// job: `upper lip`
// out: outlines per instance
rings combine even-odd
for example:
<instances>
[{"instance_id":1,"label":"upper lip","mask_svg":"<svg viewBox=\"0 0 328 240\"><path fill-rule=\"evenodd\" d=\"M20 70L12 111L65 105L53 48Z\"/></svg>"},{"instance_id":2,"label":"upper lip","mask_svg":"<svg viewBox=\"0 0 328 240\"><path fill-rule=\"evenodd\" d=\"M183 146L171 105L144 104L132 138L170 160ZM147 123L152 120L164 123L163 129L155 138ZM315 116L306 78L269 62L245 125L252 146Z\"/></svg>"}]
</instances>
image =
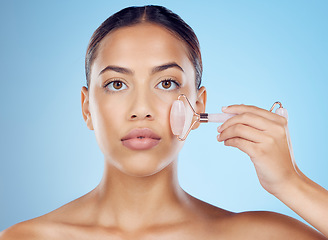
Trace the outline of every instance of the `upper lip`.
<instances>
[{"instance_id":1,"label":"upper lip","mask_svg":"<svg viewBox=\"0 0 328 240\"><path fill-rule=\"evenodd\" d=\"M121 141L122 141L134 138L150 138L158 140L162 139L160 137L150 129L148 128L137 128L132 130L129 133L121 139Z\"/></svg>"}]
</instances>

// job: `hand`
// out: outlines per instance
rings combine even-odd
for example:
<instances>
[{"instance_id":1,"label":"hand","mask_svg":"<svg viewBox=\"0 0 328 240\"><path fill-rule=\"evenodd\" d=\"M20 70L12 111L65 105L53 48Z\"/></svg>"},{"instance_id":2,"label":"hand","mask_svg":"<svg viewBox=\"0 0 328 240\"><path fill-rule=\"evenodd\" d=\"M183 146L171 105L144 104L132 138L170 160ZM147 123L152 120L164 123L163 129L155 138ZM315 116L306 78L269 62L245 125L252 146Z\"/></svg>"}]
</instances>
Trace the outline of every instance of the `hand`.
<instances>
[{"instance_id":1,"label":"hand","mask_svg":"<svg viewBox=\"0 0 328 240\"><path fill-rule=\"evenodd\" d=\"M292 161L286 135L287 121L284 117L266 110L254 106L242 105L232 105L226 108L223 112L237 114L223 123L218 129L219 134L218 139L219 142L224 141L225 146L232 146L237 148L244 152L249 156L255 167L261 185L269 192L275 196L284 185L298 176L296 164Z\"/></svg>"}]
</instances>

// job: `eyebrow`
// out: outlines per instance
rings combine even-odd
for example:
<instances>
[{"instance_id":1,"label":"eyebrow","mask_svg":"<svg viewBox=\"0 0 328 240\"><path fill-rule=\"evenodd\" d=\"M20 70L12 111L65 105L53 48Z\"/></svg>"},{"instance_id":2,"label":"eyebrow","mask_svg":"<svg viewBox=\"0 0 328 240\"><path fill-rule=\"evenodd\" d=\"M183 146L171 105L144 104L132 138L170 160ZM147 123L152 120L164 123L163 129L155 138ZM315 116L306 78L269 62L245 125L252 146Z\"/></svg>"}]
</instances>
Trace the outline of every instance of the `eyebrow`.
<instances>
[{"instance_id":1,"label":"eyebrow","mask_svg":"<svg viewBox=\"0 0 328 240\"><path fill-rule=\"evenodd\" d=\"M98 76L99 76L105 72L110 70L116 72L131 75L133 75L134 72L130 69L113 65L109 65L102 70L101 71ZM180 66L175 62L171 62L158 66L154 67L151 72L151 74L154 74L159 72L171 68L177 68L184 72L183 68Z\"/></svg>"},{"instance_id":2,"label":"eyebrow","mask_svg":"<svg viewBox=\"0 0 328 240\"><path fill-rule=\"evenodd\" d=\"M99 74L98 76L99 76L105 72L111 70L116 72L125 74L132 75L133 73L130 69L116 66L110 65L109 65L103 69Z\"/></svg>"},{"instance_id":3,"label":"eyebrow","mask_svg":"<svg viewBox=\"0 0 328 240\"><path fill-rule=\"evenodd\" d=\"M177 68L181 70L183 73L184 71L181 66L180 67L177 63L173 62L171 62L163 65L157 66L152 69L151 73L154 74L158 72L163 71L170 68Z\"/></svg>"}]
</instances>

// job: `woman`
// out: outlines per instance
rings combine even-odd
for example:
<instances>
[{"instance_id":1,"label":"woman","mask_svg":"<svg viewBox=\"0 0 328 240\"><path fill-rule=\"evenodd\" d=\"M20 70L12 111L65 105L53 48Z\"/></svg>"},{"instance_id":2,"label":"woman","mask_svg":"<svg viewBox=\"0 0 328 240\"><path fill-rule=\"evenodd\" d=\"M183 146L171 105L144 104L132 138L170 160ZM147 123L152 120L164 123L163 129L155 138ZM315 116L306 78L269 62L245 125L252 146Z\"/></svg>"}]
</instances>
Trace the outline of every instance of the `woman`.
<instances>
[{"instance_id":1,"label":"woman","mask_svg":"<svg viewBox=\"0 0 328 240\"><path fill-rule=\"evenodd\" d=\"M202 64L198 41L192 29L175 14L162 7L156 6L126 8L107 19L95 32L90 41L86 56L86 71L87 87L82 87L81 94L82 113L87 126L90 130L94 130L98 144L104 155L105 167L102 180L94 190L54 211L40 217L14 225L3 232L0 239L198 239L326 239L323 235L299 221L286 216L270 212L253 212L233 213L205 203L186 193L179 185L177 177L177 161L179 152L183 145L171 132L169 121L169 114L172 103L182 93L186 95L197 112L204 112L206 104L206 89L201 86ZM328 193L305 176L301 172L291 160L285 133L286 120L282 117L254 106L240 105L232 105L222 111L237 114L219 127L218 141L230 146L236 147L248 154L253 163L262 186L310 223L327 237Z\"/></svg>"}]
</instances>

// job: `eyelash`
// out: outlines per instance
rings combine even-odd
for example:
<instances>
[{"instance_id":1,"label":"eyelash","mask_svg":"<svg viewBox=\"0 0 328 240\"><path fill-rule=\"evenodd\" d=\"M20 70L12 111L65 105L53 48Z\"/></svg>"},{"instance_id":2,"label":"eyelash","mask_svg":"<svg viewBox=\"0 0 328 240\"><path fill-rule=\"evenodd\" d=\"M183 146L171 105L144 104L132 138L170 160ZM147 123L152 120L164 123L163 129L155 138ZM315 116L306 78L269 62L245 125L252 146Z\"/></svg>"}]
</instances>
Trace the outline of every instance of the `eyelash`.
<instances>
[{"instance_id":1,"label":"eyelash","mask_svg":"<svg viewBox=\"0 0 328 240\"><path fill-rule=\"evenodd\" d=\"M120 82L126 86L127 86L122 80L118 79L113 79L115 80L112 80L108 82L106 82L103 86L104 89L108 92L113 92L113 91L108 89L107 86L111 84L111 83Z\"/></svg>"},{"instance_id":2,"label":"eyelash","mask_svg":"<svg viewBox=\"0 0 328 240\"><path fill-rule=\"evenodd\" d=\"M116 82L120 82L124 84L126 86L127 86L122 80L118 79L113 79L115 80L112 80L108 82L105 83L103 87L104 89L105 87L105 90L109 92L113 92L113 91L108 89L107 86L112 83ZM178 89L179 89L181 85L180 83L175 80L172 79L172 78L169 78L165 79L159 82L156 86L163 82L167 81L174 82L172 83L176 84L177 87L175 88ZM172 91L176 89L173 89L171 90L166 90L168 91Z\"/></svg>"},{"instance_id":3,"label":"eyelash","mask_svg":"<svg viewBox=\"0 0 328 240\"><path fill-rule=\"evenodd\" d=\"M178 89L179 89L181 85L180 83L176 81L171 78L167 78L167 79L162 80L159 84L166 81L170 81L174 83L174 85L175 83L177 87L175 88ZM173 90L175 90L174 88ZM168 91L170 91L169 89Z\"/></svg>"}]
</instances>

